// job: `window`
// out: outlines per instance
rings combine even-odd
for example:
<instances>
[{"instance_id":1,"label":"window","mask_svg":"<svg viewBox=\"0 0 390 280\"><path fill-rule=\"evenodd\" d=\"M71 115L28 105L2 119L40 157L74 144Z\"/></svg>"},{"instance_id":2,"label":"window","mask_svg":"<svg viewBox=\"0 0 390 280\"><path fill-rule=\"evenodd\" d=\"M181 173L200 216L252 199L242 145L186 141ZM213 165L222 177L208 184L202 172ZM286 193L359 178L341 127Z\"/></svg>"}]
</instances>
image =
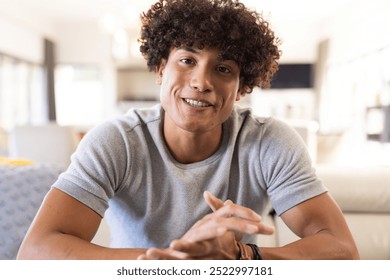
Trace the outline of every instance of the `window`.
<instances>
[{"instance_id":1,"label":"window","mask_svg":"<svg viewBox=\"0 0 390 280\"><path fill-rule=\"evenodd\" d=\"M42 66L34 64L5 55L0 55L0 127L6 130L12 129L15 125L34 124L38 124L46 120L46 115L43 109L46 105L46 101L43 86Z\"/></svg>"},{"instance_id":2,"label":"window","mask_svg":"<svg viewBox=\"0 0 390 280\"><path fill-rule=\"evenodd\" d=\"M95 66L75 65L60 65L56 67L55 74L55 85L56 105L57 123L61 125L92 126L103 119L103 85L101 79L101 74L99 68Z\"/></svg>"}]
</instances>

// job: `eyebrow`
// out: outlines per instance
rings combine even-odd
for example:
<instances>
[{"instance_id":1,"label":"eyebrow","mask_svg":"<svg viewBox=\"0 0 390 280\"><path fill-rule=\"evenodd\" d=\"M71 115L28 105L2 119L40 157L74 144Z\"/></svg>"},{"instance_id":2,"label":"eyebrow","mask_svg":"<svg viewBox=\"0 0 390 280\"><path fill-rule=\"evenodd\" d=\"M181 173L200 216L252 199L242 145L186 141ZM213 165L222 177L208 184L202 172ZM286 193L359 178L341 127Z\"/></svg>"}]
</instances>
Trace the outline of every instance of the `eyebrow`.
<instances>
[{"instance_id":1,"label":"eyebrow","mask_svg":"<svg viewBox=\"0 0 390 280\"><path fill-rule=\"evenodd\" d=\"M199 54L201 52L200 49L198 49L191 47L186 46L178 48L180 49L191 52L197 54ZM217 57L219 61L220 61L231 60L229 59L224 59L221 53L219 53L218 57Z\"/></svg>"},{"instance_id":2,"label":"eyebrow","mask_svg":"<svg viewBox=\"0 0 390 280\"><path fill-rule=\"evenodd\" d=\"M192 47L185 46L185 47L178 48L180 49L194 53L200 53L200 50L196 49Z\"/></svg>"}]
</instances>

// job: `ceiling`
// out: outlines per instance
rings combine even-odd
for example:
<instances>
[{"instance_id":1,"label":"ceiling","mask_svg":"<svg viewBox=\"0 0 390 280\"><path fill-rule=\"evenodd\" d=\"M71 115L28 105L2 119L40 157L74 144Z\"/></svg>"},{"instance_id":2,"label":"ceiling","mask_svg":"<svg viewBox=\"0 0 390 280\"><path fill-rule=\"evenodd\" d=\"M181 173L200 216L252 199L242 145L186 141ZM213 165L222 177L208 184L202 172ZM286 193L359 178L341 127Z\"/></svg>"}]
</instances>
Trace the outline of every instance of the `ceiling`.
<instances>
[{"instance_id":1,"label":"ceiling","mask_svg":"<svg viewBox=\"0 0 390 280\"><path fill-rule=\"evenodd\" d=\"M158 0L0 0L0 21L7 20L13 24L56 41L60 40L59 35L69 23L73 24L66 35L71 36L69 32L73 32L86 23L98 24L103 31L113 34L113 38L123 38L127 35L135 43L139 32L139 15L148 9ZM350 21L347 15L358 8L365 14L369 7L374 7L376 2L386 2L390 0L329 0L325 1L305 0L240 0L247 6L263 13L264 18L270 22L272 28L283 41L283 59L287 61L293 60L306 61L312 61L316 55L315 51L319 40L328 35L328 24L335 21L336 16L346 21ZM138 45L134 44L134 49L138 50ZM360 21L360 12L356 19ZM86 30L92 26L86 24Z\"/></svg>"},{"instance_id":2,"label":"ceiling","mask_svg":"<svg viewBox=\"0 0 390 280\"><path fill-rule=\"evenodd\" d=\"M0 0L0 15L5 13L23 16L36 17L43 21L53 22L76 21L98 21L109 15L115 16L118 18L138 18L139 14L149 8L157 0L11 0ZM298 20L318 19L327 15L343 7L347 4L353 2L354 5L363 0L330 0L324 1L302 0L242 0L247 6L252 7L259 11L263 11L265 15L271 17L274 21L289 20L293 19Z\"/></svg>"}]
</instances>

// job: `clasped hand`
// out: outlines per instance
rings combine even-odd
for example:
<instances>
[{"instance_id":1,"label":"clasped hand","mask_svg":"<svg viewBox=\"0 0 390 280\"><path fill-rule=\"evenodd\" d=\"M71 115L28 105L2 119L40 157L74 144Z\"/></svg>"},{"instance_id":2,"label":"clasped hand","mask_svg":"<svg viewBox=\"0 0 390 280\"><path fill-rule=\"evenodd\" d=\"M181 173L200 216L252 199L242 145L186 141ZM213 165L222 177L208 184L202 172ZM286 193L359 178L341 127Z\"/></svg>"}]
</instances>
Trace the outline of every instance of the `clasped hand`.
<instances>
[{"instance_id":1,"label":"clasped hand","mask_svg":"<svg viewBox=\"0 0 390 280\"><path fill-rule=\"evenodd\" d=\"M154 260L189 259L238 259L239 255L239 248L237 244L241 239L244 234L273 234L274 228L261 223L261 217L251 209L238 205L229 200L224 202L214 196L208 192L204 192L204 196L205 200L213 211L213 213L207 215L193 225L182 238L172 241L169 248L162 248L164 249L154 248L148 249L145 254L141 255L138 259L143 260L147 259Z\"/></svg>"}]
</instances>

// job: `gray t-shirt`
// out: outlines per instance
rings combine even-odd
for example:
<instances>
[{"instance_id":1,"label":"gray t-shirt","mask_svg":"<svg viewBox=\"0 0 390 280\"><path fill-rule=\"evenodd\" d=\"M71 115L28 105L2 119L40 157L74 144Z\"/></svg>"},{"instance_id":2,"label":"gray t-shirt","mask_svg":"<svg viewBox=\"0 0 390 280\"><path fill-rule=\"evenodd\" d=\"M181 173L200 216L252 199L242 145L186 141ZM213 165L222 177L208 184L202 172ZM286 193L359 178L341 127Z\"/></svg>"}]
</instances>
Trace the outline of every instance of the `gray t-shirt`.
<instances>
[{"instance_id":1,"label":"gray t-shirt","mask_svg":"<svg viewBox=\"0 0 390 280\"><path fill-rule=\"evenodd\" d=\"M179 238L198 220L211 211L203 199L202 193L206 190L223 200L230 199L236 203L250 208L262 215L270 202L278 215L298 204L327 190L316 176L304 143L298 134L284 123L272 118L262 118L254 116L250 109L235 107L230 117L223 125L223 137L219 149L210 157L202 161L190 164L183 164L176 161L169 152L162 134L163 110L159 104L149 109L133 109L123 116L96 126L82 140L67 171L60 176L53 186L58 188L72 196L106 218L112 235L112 247L138 248L145 247L167 247L172 240ZM246 237L245 241L253 241L253 237Z\"/></svg>"}]
</instances>

